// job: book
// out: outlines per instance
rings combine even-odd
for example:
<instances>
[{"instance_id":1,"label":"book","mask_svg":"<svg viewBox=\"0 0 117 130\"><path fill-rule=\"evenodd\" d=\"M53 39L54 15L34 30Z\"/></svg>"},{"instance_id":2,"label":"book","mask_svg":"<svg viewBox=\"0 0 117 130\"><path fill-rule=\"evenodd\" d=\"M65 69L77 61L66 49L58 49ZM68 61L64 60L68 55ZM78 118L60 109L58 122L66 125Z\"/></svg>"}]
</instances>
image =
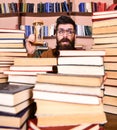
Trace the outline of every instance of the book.
<instances>
[{"instance_id":1,"label":"book","mask_svg":"<svg viewBox=\"0 0 117 130\"><path fill-rule=\"evenodd\" d=\"M86 12L92 12L92 6L91 2L85 2L85 8Z\"/></svg>"},{"instance_id":2,"label":"book","mask_svg":"<svg viewBox=\"0 0 117 130\"><path fill-rule=\"evenodd\" d=\"M16 56L0 56L0 62L13 62L14 60L14 58L19 58Z\"/></svg>"},{"instance_id":3,"label":"book","mask_svg":"<svg viewBox=\"0 0 117 130\"><path fill-rule=\"evenodd\" d=\"M100 48L102 49L105 48L103 49L108 48L116 48L117 46L117 44L115 43L108 43L104 42L106 43L94 43L96 44L92 46L93 49L97 49Z\"/></svg>"},{"instance_id":4,"label":"book","mask_svg":"<svg viewBox=\"0 0 117 130\"><path fill-rule=\"evenodd\" d=\"M58 65L103 65L103 57L99 56L82 56L78 57L58 57Z\"/></svg>"},{"instance_id":5,"label":"book","mask_svg":"<svg viewBox=\"0 0 117 130\"><path fill-rule=\"evenodd\" d=\"M107 8L108 11L112 10L116 10L117 5L116 2L112 4Z\"/></svg>"},{"instance_id":6,"label":"book","mask_svg":"<svg viewBox=\"0 0 117 130\"><path fill-rule=\"evenodd\" d=\"M35 114L37 117L42 116L50 116L63 115L67 115L72 114L70 115L74 114L72 115L77 114L84 114L82 115L89 114L93 114L105 111L103 109L103 104L101 101L98 105L90 104L85 104L73 103L63 102L48 100L38 99L34 99L35 103L36 101L37 106L37 110Z\"/></svg>"},{"instance_id":7,"label":"book","mask_svg":"<svg viewBox=\"0 0 117 130\"><path fill-rule=\"evenodd\" d=\"M24 45L21 43L15 43L17 44L13 43L0 43L0 48L24 48Z\"/></svg>"},{"instance_id":8,"label":"book","mask_svg":"<svg viewBox=\"0 0 117 130\"><path fill-rule=\"evenodd\" d=\"M117 84L117 79L111 79L107 78L104 83L104 85L109 85L116 86Z\"/></svg>"},{"instance_id":9,"label":"book","mask_svg":"<svg viewBox=\"0 0 117 130\"><path fill-rule=\"evenodd\" d=\"M8 78L7 77L3 77L1 78L0 79L0 83L4 83L8 82Z\"/></svg>"},{"instance_id":10,"label":"book","mask_svg":"<svg viewBox=\"0 0 117 130\"><path fill-rule=\"evenodd\" d=\"M27 76L35 76L40 73L41 74L46 74L48 72L39 70L37 71L18 71L10 70L8 71L4 71L3 73L7 75L19 75L24 76L22 75ZM50 72L52 71L47 71Z\"/></svg>"},{"instance_id":11,"label":"book","mask_svg":"<svg viewBox=\"0 0 117 130\"><path fill-rule=\"evenodd\" d=\"M27 128L27 122L26 122L20 127L18 128L14 127L16 128L12 127L0 127L0 130L26 130Z\"/></svg>"},{"instance_id":12,"label":"book","mask_svg":"<svg viewBox=\"0 0 117 130\"><path fill-rule=\"evenodd\" d=\"M8 66L6 65L1 65L0 68L0 73L4 73L2 72L10 69L10 68L9 64Z\"/></svg>"},{"instance_id":13,"label":"book","mask_svg":"<svg viewBox=\"0 0 117 130\"><path fill-rule=\"evenodd\" d=\"M7 32L9 33L2 32L4 33L0 32L0 38L1 40L6 39L14 39L19 40L20 39L24 39L24 33L17 33Z\"/></svg>"},{"instance_id":14,"label":"book","mask_svg":"<svg viewBox=\"0 0 117 130\"><path fill-rule=\"evenodd\" d=\"M44 74L54 72L55 73L56 72L55 68L57 67L47 66L19 66L11 65L9 69L9 70L4 71L3 73L7 75L22 75L27 76L25 75L30 76L31 75L36 76L38 72L39 73L46 73Z\"/></svg>"},{"instance_id":15,"label":"book","mask_svg":"<svg viewBox=\"0 0 117 130\"><path fill-rule=\"evenodd\" d=\"M66 12L69 12L69 8L67 2L65 1L63 2L64 6Z\"/></svg>"},{"instance_id":16,"label":"book","mask_svg":"<svg viewBox=\"0 0 117 130\"><path fill-rule=\"evenodd\" d=\"M36 82L34 87L33 90L38 91L47 91L56 92L61 93L59 92L63 93L67 93L78 94L82 95L80 94L87 95L91 95L101 97L103 97L104 89L103 91L104 87L103 85L99 87L82 86L74 85L66 85L58 84L44 83Z\"/></svg>"},{"instance_id":17,"label":"book","mask_svg":"<svg viewBox=\"0 0 117 130\"><path fill-rule=\"evenodd\" d=\"M15 44L22 43L23 44L24 43L24 39L9 39L3 38L5 39L0 39L0 44L4 44L2 43L6 44L10 43L8 44L15 43Z\"/></svg>"},{"instance_id":18,"label":"book","mask_svg":"<svg viewBox=\"0 0 117 130\"><path fill-rule=\"evenodd\" d=\"M10 70L18 71L22 70L20 71L52 71L52 66L47 65L49 66L41 66L43 65L39 66L34 65L36 66L22 66L16 65L12 65L11 67L10 65Z\"/></svg>"},{"instance_id":19,"label":"book","mask_svg":"<svg viewBox=\"0 0 117 130\"><path fill-rule=\"evenodd\" d=\"M87 86L91 86L89 87L94 86L101 86L103 82L104 78L103 80L103 76L90 76L74 75L58 74L51 74L47 73L49 74L37 74L36 82L51 83L61 84L72 85Z\"/></svg>"},{"instance_id":20,"label":"book","mask_svg":"<svg viewBox=\"0 0 117 130\"><path fill-rule=\"evenodd\" d=\"M29 66L30 64L30 66L41 65L57 65L57 58L17 58L15 59L14 60L14 65L18 65L23 66L21 65L25 66Z\"/></svg>"},{"instance_id":21,"label":"book","mask_svg":"<svg viewBox=\"0 0 117 130\"><path fill-rule=\"evenodd\" d=\"M7 67L11 65L13 65L13 61L0 61L0 67L1 67L5 66L3 67L7 66Z\"/></svg>"},{"instance_id":22,"label":"book","mask_svg":"<svg viewBox=\"0 0 117 130\"><path fill-rule=\"evenodd\" d=\"M112 105L113 106L117 106L117 96L104 95L103 100L103 104Z\"/></svg>"},{"instance_id":23,"label":"book","mask_svg":"<svg viewBox=\"0 0 117 130\"><path fill-rule=\"evenodd\" d=\"M102 34L93 34L92 37L95 38L99 38L112 37L116 37L117 35L117 33L112 33L104 34L106 33Z\"/></svg>"},{"instance_id":24,"label":"book","mask_svg":"<svg viewBox=\"0 0 117 130\"><path fill-rule=\"evenodd\" d=\"M117 50L117 48L97 48L95 49L90 49L93 50L102 50L106 52L106 56L117 56L117 52L116 54Z\"/></svg>"},{"instance_id":25,"label":"book","mask_svg":"<svg viewBox=\"0 0 117 130\"><path fill-rule=\"evenodd\" d=\"M117 25L113 26L110 26L104 27L92 28L92 32L94 35L99 34L104 34L113 33L117 33L117 29L116 31L117 27Z\"/></svg>"},{"instance_id":26,"label":"book","mask_svg":"<svg viewBox=\"0 0 117 130\"><path fill-rule=\"evenodd\" d=\"M105 71L107 78L117 79L117 71L113 71L109 70L106 71L105 69Z\"/></svg>"},{"instance_id":27,"label":"book","mask_svg":"<svg viewBox=\"0 0 117 130\"><path fill-rule=\"evenodd\" d=\"M26 49L24 48L0 48L0 52L26 52Z\"/></svg>"},{"instance_id":28,"label":"book","mask_svg":"<svg viewBox=\"0 0 117 130\"><path fill-rule=\"evenodd\" d=\"M58 92L60 93L56 92L46 91L33 90L33 99L41 99L54 101L65 102L74 103L89 104L99 104L101 98L100 98L96 96L89 95L85 95L81 94L82 95L78 94L66 93Z\"/></svg>"},{"instance_id":29,"label":"book","mask_svg":"<svg viewBox=\"0 0 117 130\"><path fill-rule=\"evenodd\" d=\"M105 64L104 62L105 70L117 70L117 62L111 63L113 62L109 63L111 62L105 62Z\"/></svg>"},{"instance_id":30,"label":"book","mask_svg":"<svg viewBox=\"0 0 117 130\"><path fill-rule=\"evenodd\" d=\"M0 103L1 105L12 106L16 105L24 101L25 100L26 100L32 97L31 91L32 91L33 86L19 85L12 85L8 83L1 83L0 86L0 98L4 100L3 100L0 100ZM23 99L22 97L23 95ZM4 101L5 100L5 103Z\"/></svg>"},{"instance_id":31,"label":"book","mask_svg":"<svg viewBox=\"0 0 117 130\"><path fill-rule=\"evenodd\" d=\"M36 76L34 75L8 75L8 82L11 83L16 83L25 84L28 85L26 84L30 85L34 85L36 81Z\"/></svg>"},{"instance_id":32,"label":"book","mask_svg":"<svg viewBox=\"0 0 117 130\"><path fill-rule=\"evenodd\" d=\"M104 66L102 65L97 66L99 65L95 66L97 65L57 65L57 72L61 74L66 74L81 75L104 75L105 74L104 71Z\"/></svg>"},{"instance_id":33,"label":"book","mask_svg":"<svg viewBox=\"0 0 117 130\"><path fill-rule=\"evenodd\" d=\"M31 117L35 114L35 109L36 105L34 102L30 104L31 105L27 107L17 114L13 114L2 112L0 112L0 129L2 126L4 130L5 126L7 130L8 127L10 130L10 128L14 129L18 128L17 129L21 127L27 120L27 119Z\"/></svg>"},{"instance_id":34,"label":"book","mask_svg":"<svg viewBox=\"0 0 117 130\"><path fill-rule=\"evenodd\" d=\"M94 43L97 44L107 44L116 43L117 37L106 37L100 38L102 37L98 38L94 38ZM115 45L115 47L116 47L116 46Z\"/></svg>"},{"instance_id":35,"label":"book","mask_svg":"<svg viewBox=\"0 0 117 130\"><path fill-rule=\"evenodd\" d=\"M98 12L102 11L106 11L107 5L105 2L97 2L97 11L100 11Z\"/></svg>"},{"instance_id":36,"label":"book","mask_svg":"<svg viewBox=\"0 0 117 130\"><path fill-rule=\"evenodd\" d=\"M23 109L27 107L32 103L32 99L30 99L32 98L28 99L14 106L12 106L0 105L0 112L4 112L12 114L16 114L23 110Z\"/></svg>"},{"instance_id":37,"label":"book","mask_svg":"<svg viewBox=\"0 0 117 130\"><path fill-rule=\"evenodd\" d=\"M88 114L83 114L85 115L81 114L74 114L64 115L48 116L40 116L36 119L38 119L37 126L42 127L51 127L49 126L53 127L58 126L64 126L62 125L66 126L75 125L81 124L88 123L96 124L95 123L105 124L107 122L105 113L103 112L98 112L100 113Z\"/></svg>"},{"instance_id":38,"label":"book","mask_svg":"<svg viewBox=\"0 0 117 130\"><path fill-rule=\"evenodd\" d=\"M7 78L7 75L6 75L2 73L0 73L0 78Z\"/></svg>"},{"instance_id":39,"label":"book","mask_svg":"<svg viewBox=\"0 0 117 130\"><path fill-rule=\"evenodd\" d=\"M115 10L111 11L103 11L97 12L93 12L92 19L94 21L104 19L116 18L117 15L117 11Z\"/></svg>"},{"instance_id":40,"label":"book","mask_svg":"<svg viewBox=\"0 0 117 130\"><path fill-rule=\"evenodd\" d=\"M117 106L113 106L105 104L104 105L104 111L108 113L115 114L117 114Z\"/></svg>"},{"instance_id":41,"label":"book","mask_svg":"<svg viewBox=\"0 0 117 130\"><path fill-rule=\"evenodd\" d=\"M117 25L116 20L117 22L117 18L113 18L109 19L106 19L97 21L93 21L92 27L95 28L100 27L104 27Z\"/></svg>"},{"instance_id":42,"label":"book","mask_svg":"<svg viewBox=\"0 0 117 130\"><path fill-rule=\"evenodd\" d=\"M105 88L104 94L107 95L113 96L117 96L117 90L116 86L109 85L105 85L104 84Z\"/></svg>"},{"instance_id":43,"label":"book","mask_svg":"<svg viewBox=\"0 0 117 130\"><path fill-rule=\"evenodd\" d=\"M105 64L107 62L115 62L116 64L117 60L117 57L115 56L104 56L104 60Z\"/></svg>"},{"instance_id":44,"label":"book","mask_svg":"<svg viewBox=\"0 0 117 130\"><path fill-rule=\"evenodd\" d=\"M81 4L80 2L78 6L79 8L79 12L86 12L85 7L85 2L81 2Z\"/></svg>"},{"instance_id":45,"label":"book","mask_svg":"<svg viewBox=\"0 0 117 130\"><path fill-rule=\"evenodd\" d=\"M7 52L3 51L5 52L0 52L0 57L3 56L8 56L17 57L15 56L20 57L27 57L28 56L27 52Z\"/></svg>"},{"instance_id":46,"label":"book","mask_svg":"<svg viewBox=\"0 0 117 130\"><path fill-rule=\"evenodd\" d=\"M4 32L5 33L10 33L8 32L12 33L10 32L15 33L23 33L24 35L25 31L24 30L12 29L4 28L0 28L0 33Z\"/></svg>"},{"instance_id":47,"label":"book","mask_svg":"<svg viewBox=\"0 0 117 130\"><path fill-rule=\"evenodd\" d=\"M105 56L105 51L101 50L103 51L97 51L93 50L95 51L91 50L84 50L86 51L82 50L61 50L60 49L59 54L60 57L65 56L75 56L73 57L78 56Z\"/></svg>"}]
</instances>

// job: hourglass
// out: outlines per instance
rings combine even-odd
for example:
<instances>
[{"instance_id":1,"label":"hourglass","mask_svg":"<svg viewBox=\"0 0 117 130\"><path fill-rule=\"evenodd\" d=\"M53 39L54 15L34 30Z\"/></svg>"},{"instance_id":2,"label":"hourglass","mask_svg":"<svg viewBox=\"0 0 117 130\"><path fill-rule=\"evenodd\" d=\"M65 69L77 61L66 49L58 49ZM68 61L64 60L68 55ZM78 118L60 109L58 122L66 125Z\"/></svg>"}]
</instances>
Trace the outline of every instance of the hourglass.
<instances>
[{"instance_id":1,"label":"hourglass","mask_svg":"<svg viewBox=\"0 0 117 130\"><path fill-rule=\"evenodd\" d=\"M43 37L43 21L35 21L34 23L33 21L34 30L35 40L34 44L38 44L43 45L44 44Z\"/></svg>"}]
</instances>

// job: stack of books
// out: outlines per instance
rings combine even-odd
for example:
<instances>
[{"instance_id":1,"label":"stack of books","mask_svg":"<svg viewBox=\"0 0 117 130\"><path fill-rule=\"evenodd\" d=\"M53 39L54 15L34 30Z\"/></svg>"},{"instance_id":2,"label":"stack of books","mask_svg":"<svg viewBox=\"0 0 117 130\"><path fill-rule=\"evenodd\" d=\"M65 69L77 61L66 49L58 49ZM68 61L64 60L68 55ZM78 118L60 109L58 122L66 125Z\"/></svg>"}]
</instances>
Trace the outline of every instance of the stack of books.
<instances>
[{"instance_id":1,"label":"stack of books","mask_svg":"<svg viewBox=\"0 0 117 130\"><path fill-rule=\"evenodd\" d=\"M37 125L34 126L39 128L48 127L60 127L64 126L66 127L71 126L78 127L82 127L87 124L87 125L91 126L93 124L97 124L99 128L99 124L105 124L106 122L106 116L103 109L103 105L102 100L103 96L103 92L104 74L105 76L104 70L103 57L106 53L103 51L83 51L75 50L69 51L71 50L67 51L60 51L59 54L57 68L57 73L55 74L46 74L37 74L36 82L34 87L33 90L33 98L37 105L36 118L37 116Z\"/></svg>"},{"instance_id":2,"label":"stack of books","mask_svg":"<svg viewBox=\"0 0 117 130\"><path fill-rule=\"evenodd\" d=\"M104 83L105 88L104 95L104 111L109 113L116 114L117 114L117 78L117 11L106 11L104 12L95 12L93 16L92 15L93 24L92 29L94 41L94 45L92 46L92 50L105 50L106 54L104 57L104 62L106 77L106 79Z\"/></svg>"},{"instance_id":3,"label":"stack of books","mask_svg":"<svg viewBox=\"0 0 117 130\"><path fill-rule=\"evenodd\" d=\"M14 62L13 65L11 65L9 70L4 71L3 73L8 76L8 82L11 84L21 84L34 85L36 81L36 77L37 73L49 73L56 72L56 67L53 67L57 65L57 58L31 58L27 57L25 58L14 58Z\"/></svg>"},{"instance_id":4,"label":"stack of books","mask_svg":"<svg viewBox=\"0 0 117 130\"><path fill-rule=\"evenodd\" d=\"M5 130L26 130L27 126L27 125L26 121L30 118L34 116L36 109L36 105L34 101L33 103L32 96L32 92L33 86L19 85L12 85L8 83L0 83L0 116L0 129Z\"/></svg>"},{"instance_id":5,"label":"stack of books","mask_svg":"<svg viewBox=\"0 0 117 130\"><path fill-rule=\"evenodd\" d=\"M7 82L8 78L7 76L3 74L4 69L5 70L9 70L9 68L13 63L13 59L16 57L26 57L27 55L26 50L24 44L24 34L25 32L21 30L9 29L2 29L1 27L0 32L0 83Z\"/></svg>"}]
</instances>

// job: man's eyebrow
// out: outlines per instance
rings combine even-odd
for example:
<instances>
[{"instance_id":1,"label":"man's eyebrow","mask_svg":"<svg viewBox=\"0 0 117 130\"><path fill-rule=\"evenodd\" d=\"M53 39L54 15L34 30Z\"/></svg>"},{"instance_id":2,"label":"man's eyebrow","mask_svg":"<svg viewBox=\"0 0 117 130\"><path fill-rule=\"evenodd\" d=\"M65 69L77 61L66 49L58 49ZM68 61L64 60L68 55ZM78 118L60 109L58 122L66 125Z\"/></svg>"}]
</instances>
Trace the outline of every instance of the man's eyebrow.
<instances>
[{"instance_id":1,"label":"man's eyebrow","mask_svg":"<svg viewBox=\"0 0 117 130\"><path fill-rule=\"evenodd\" d=\"M72 28L67 28L67 30L75 30ZM57 28L63 30L65 29L63 28Z\"/></svg>"}]
</instances>

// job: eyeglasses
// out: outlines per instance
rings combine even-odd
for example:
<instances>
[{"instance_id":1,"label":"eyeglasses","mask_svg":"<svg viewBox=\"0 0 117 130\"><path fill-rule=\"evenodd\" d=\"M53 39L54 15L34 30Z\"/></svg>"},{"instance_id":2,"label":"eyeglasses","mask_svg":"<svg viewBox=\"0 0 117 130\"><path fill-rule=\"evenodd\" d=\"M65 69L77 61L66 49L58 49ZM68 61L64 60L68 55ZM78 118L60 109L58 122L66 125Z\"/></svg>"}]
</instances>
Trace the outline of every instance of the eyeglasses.
<instances>
[{"instance_id":1,"label":"eyeglasses","mask_svg":"<svg viewBox=\"0 0 117 130\"><path fill-rule=\"evenodd\" d=\"M57 31L59 35L64 35L65 31L66 33L66 34L70 36L71 35L75 33L75 31L71 29L66 30L62 29L58 29Z\"/></svg>"}]
</instances>

